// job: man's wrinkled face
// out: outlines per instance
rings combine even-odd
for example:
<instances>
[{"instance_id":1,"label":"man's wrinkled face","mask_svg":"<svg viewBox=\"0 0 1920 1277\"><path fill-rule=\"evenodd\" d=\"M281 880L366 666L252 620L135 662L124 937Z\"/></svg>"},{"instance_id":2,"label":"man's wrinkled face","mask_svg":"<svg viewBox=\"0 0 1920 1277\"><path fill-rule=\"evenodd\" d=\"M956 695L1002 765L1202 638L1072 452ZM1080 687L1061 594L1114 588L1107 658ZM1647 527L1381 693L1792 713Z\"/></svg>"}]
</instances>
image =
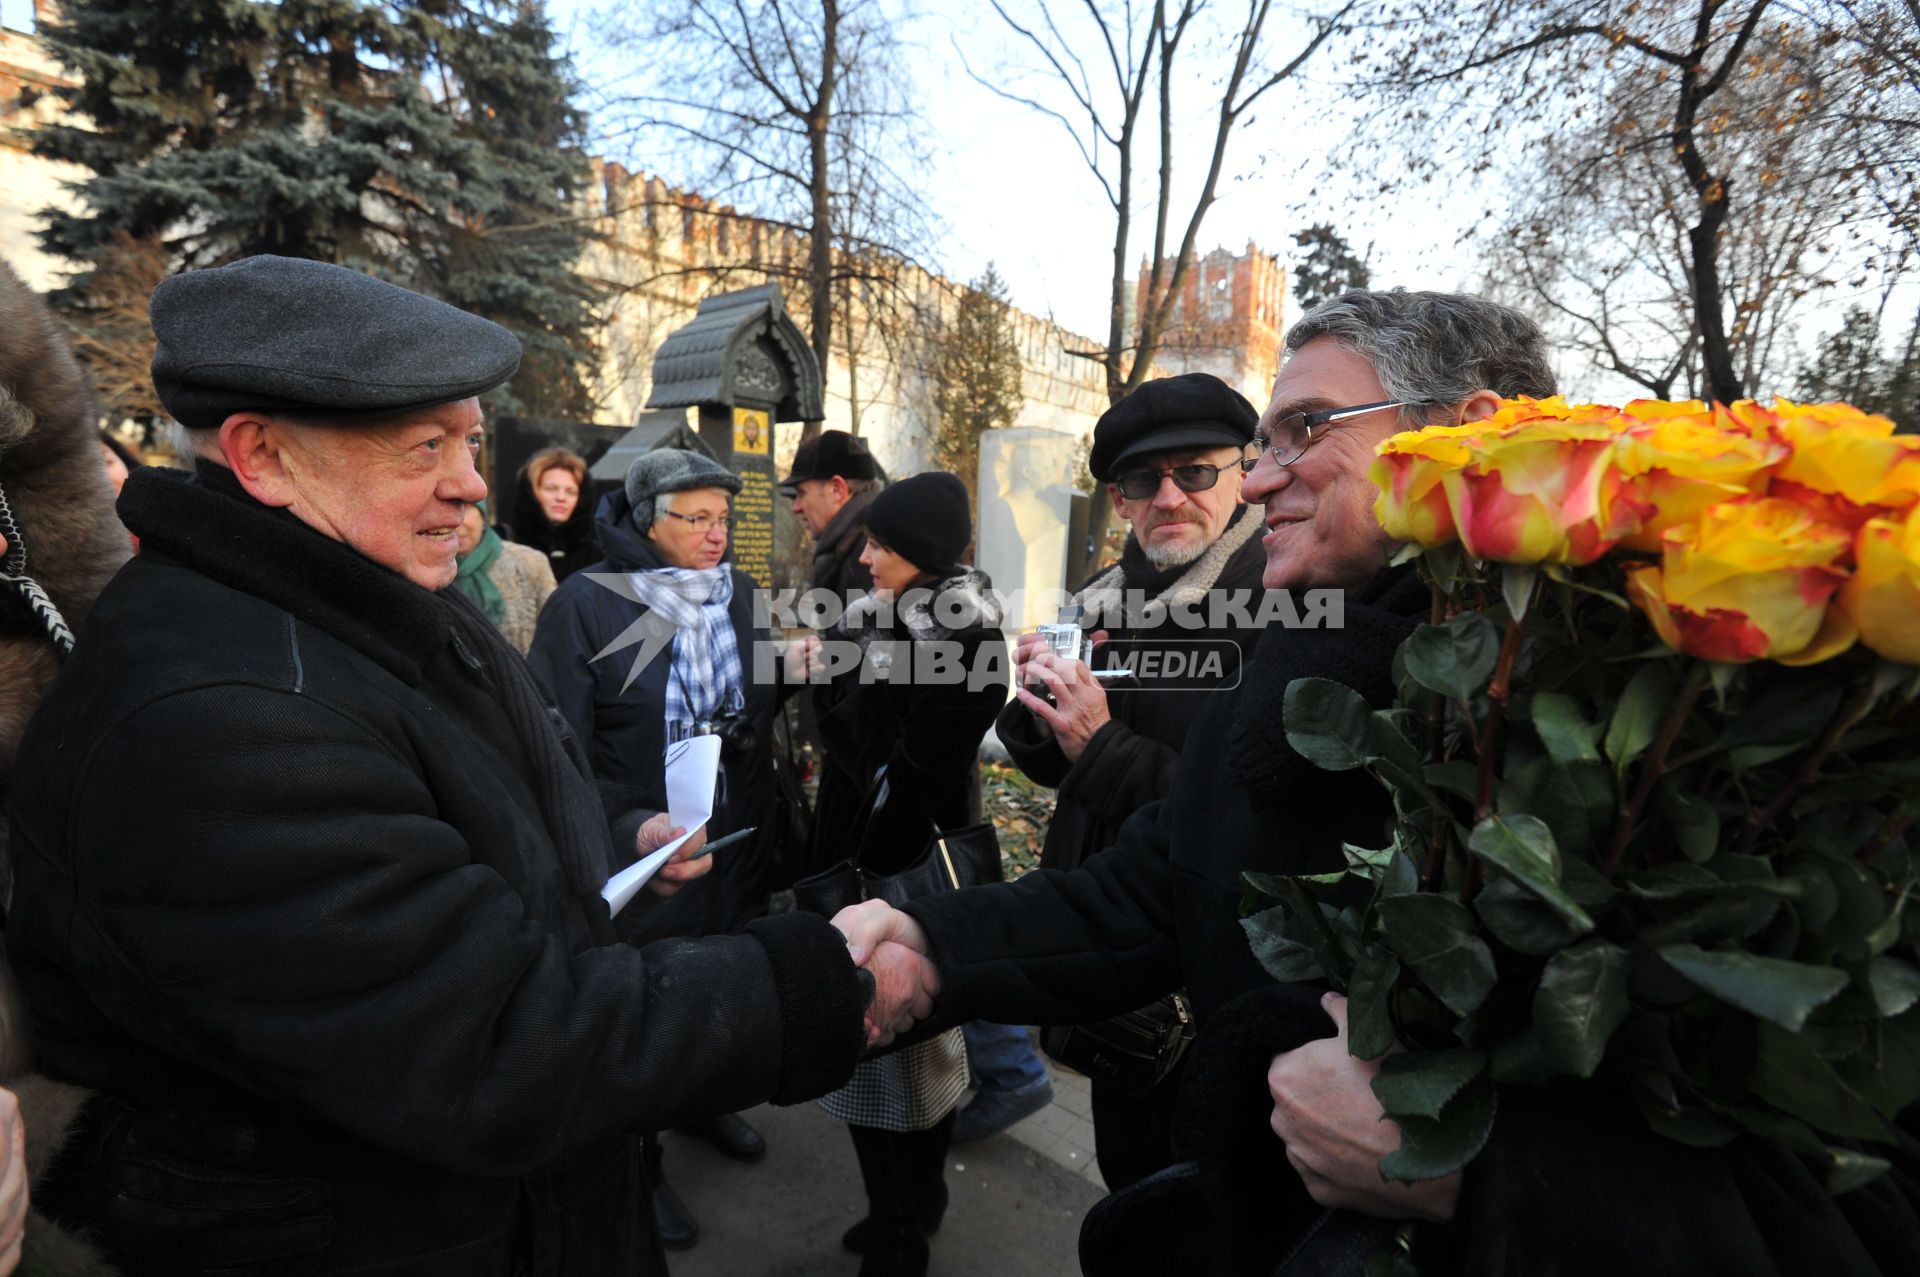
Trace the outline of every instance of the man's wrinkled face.
<instances>
[{"instance_id":1,"label":"man's wrinkled face","mask_svg":"<svg viewBox=\"0 0 1920 1277\"><path fill-rule=\"evenodd\" d=\"M471 504L485 498L488 489L475 464L484 432L478 399L469 399L393 417L373 426L302 423L283 417L272 418L287 508L308 525L429 590L444 588L456 578L460 527Z\"/></svg>"},{"instance_id":2,"label":"man's wrinkled face","mask_svg":"<svg viewBox=\"0 0 1920 1277\"><path fill-rule=\"evenodd\" d=\"M826 479L808 479L797 482L791 505L792 510L811 536L818 538L832 519L846 504L850 496L844 479L833 476Z\"/></svg>"},{"instance_id":3,"label":"man's wrinkled face","mask_svg":"<svg viewBox=\"0 0 1920 1277\"><path fill-rule=\"evenodd\" d=\"M1305 452L1284 468L1264 449L1241 489L1246 502L1264 506L1266 565L1262 582L1268 589L1345 588L1362 584L1384 565L1390 543L1372 511L1378 492L1367 476L1377 445L1403 428L1398 410L1384 410L1318 428ZM1276 379L1270 404L1262 416L1257 435L1264 438L1277 420L1289 413L1358 406L1390 399L1370 362L1328 336L1310 340L1288 360Z\"/></svg>"},{"instance_id":4,"label":"man's wrinkled face","mask_svg":"<svg viewBox=\"0 0 1920 1277\"><path fill-rule=\"evenodd\" d=\"M1116 468L1116 474L1167 472L1178 466L1198 463L1221 466L1213 488L1198 492L1181 491L1170 474L1163 474L1151 498L1125 499L1117 485L1108 485L1116 510L1126 519L1151 564L1162 569L1183 565L1199 557L1222 534L1240 502L1242 475L1236 463L1244 452L1230 445L1210 448L1184 449L1130 458Z\"/></svg>"}]
</instances>

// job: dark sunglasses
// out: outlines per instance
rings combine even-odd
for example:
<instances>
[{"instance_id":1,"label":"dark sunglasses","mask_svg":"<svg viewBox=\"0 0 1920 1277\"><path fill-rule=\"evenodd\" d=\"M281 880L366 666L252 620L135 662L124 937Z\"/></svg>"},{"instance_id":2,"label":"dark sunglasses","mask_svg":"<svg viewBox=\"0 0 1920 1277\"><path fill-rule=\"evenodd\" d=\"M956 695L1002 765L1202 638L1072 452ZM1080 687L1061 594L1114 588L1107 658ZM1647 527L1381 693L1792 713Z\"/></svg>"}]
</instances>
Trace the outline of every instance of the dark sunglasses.
<instances>
[{"instance_id":1,"label":"dark sunglasses","mask_svg":"<svg viewBox=\"0 0 1920 1277\"><path fill-rule=\"evenodd\" d=\"M1241 462L1235 461L1222 465L1196 463L1182 465L1163 470L1143 470L1133 471L1117 476L1113 482L1127 500L1140 500L1150 498L1157 494L1164 479L1171 476L1177 488L1186 493L1198 493L1214 488L1222 471L1241 467Z\"/></svg>"}]
</instances>

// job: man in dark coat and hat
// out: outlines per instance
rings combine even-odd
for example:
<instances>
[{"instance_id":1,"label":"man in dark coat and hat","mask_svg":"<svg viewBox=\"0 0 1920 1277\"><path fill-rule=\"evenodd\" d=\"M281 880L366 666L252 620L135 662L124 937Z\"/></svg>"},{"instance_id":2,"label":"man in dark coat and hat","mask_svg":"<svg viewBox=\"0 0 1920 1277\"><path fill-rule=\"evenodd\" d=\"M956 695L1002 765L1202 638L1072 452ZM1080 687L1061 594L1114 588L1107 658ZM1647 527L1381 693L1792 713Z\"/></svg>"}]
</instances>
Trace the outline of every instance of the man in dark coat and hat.
<instances>
[{"instance_id":1,"label":"man in dark coat and hat","mask_svg":"<svg viewBox=\"0 0 1920 1277\"><path fill-rule=\"evenodd\" d=\"M94 1090L80 1129L37 1186L40 1205L59 1222L89 1231L127 1273L664 1274L632 1134L772 1099L798 1101L844 1082L862 1046L867 989L834 928L799 914L756 922L743 934L640 949L617 941L601 890L610 874L674 832L603 804L580 753L516 654L451 584L462 511L486 493L473 461L482 426L478 397L513 375L520 344L499 326L344 268L271 256L168 279L153 297L155 387L194 445L194 473L147 468L129 478L118 509L143 550L106 588L23 743L11 800L17 882L6 935L47 1073ZM661 893L702 872L697 859L662 869Z\"/></svg>"},{"instance_id":2,"label":"man in dark coat and hat","mask_svg":"<svg viewBox=\"0 0 1920 1277\"><path fill-rule=\"evenodd\" d=\"M1340 627L1266 626L1238 688L1215 692L1190 730L1169 794L1128 819L1114 844L1071 872L1041 869L1016 881L909 902L901 912L871 900L840 915L858 960L916 979L937 1008L926 1029L985 1015L1065 1022L1114 1014L1184 983L1201 1026L1176 1114L1174 1148L1183 1161L1105 1200L1082 1227L1081 1263L1089 1277L1172 1270L1224 1274L1362 1273L1376 1253L1392 1268L1396 1234L1407 1228L1417 1272L1462 1277L1611 1277L1622 1272L1694 1277L1920 1271L1920 1148L1910 1111L1889 1171L1867 1185L1830 1194L1811 1160L1750 1136L1714 1149L1656 1136L1616 1081L1546 1087L1501 1083L1491 1135L1463 1171L1411 1184L1385 1180L1378 1164L1403 1138L1371 1087L1382 1061L1350 1054L1344 996L1269 978L1240 925L1243 872L1322 873L1343 862L1343 845L1376 846L1392 814L1386 794L1363 770L1324 772L1290 745L1284 719L1287 686L1299 677L1330 678L1379 707L1393 700L1395 650L1429 614L1430 594L1409 563L1392 567L1367 470L1378 444L1406 425L1486 420L1505 398L1555 391L1540 329L1520 313L1475 296L1399 290L1351 291L1310 310L1286 335L1286 356L1260 424L1242 497L1261 506L1268 590L1345 590Z\"/></svg>"},{"instance_id":3,"label":"man in dark coat and hat","mask_svg":"<svg viewBox=\"0 0 1920 1277\"><path fill-rule=\"evenodd\" d=\"M798 445L790 472L778 485L791 501L791 510L814 539L814 553L809 572L809 588L833 591L844 606L855 593L871 589L872 574L860 560L867 536L865 512L882 486L878 464L861 440L845 431L827 430Z\"/></svg>"},{"instance_id":4,"label":"man in dark coat and hat","mask_svg":"<svg viewBox=\"0 0 1920 1277\"><path fill-rule=\"evenodd\" d=\"M996 733L1023 774L1059 791L1040 861L1043 867L1070 871L1112 843L1131 814L1168 793L1189 731L1215 687L1236 685L1259 632L1264 555L1257 512L1240 501L1242 458L1259 416L1245 397L1212 374L1193 373L1147 382L1107 411L1095 427L1089 466L1131 528L1120 561L1081 584L1071 597L1083 630L1106 635L1091 662L1061 659L1038 634L1022 635L1016 647L1016 696L996 722ZM1171 1164L1171 1122L1180 1076L1177 1068L1143 1096L1096 1076L1091 1087L1097 1157L1105 1182L1116 1191ZM1094 666L1126 673L1110 681L1093 676ZM981 1102L977 1098L960 1116L963 1130Z\"/></svg>"}]
</instances>

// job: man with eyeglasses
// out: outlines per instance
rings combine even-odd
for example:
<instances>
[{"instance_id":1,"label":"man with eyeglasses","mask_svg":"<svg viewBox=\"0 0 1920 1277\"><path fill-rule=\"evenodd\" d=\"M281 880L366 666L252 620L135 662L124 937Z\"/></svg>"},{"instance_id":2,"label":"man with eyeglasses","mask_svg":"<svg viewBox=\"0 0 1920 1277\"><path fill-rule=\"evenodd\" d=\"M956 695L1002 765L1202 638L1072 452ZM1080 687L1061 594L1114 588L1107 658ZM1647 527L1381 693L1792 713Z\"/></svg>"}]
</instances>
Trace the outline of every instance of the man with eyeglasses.
<instances>
[{"instance_id":1,"label":"man with eyeglasses","mask_svg":"<svg viewBox=\"0 0 1920 1277\"><path fill-rule=\"evenodd\" d=\"M1553 395L1556 386L1538 325L1512 309L1466 294L1354 290L1311 310L1292 329L1241 494L1260 514L1268 589L1338 588L1346 592L1342 629L1266 628L1238 688L1215 694L1189 733L1169 795L1129 819L1114 843L1068 874L1043 869L1014 882L911 903L899 911L871 901L839 916L857 960L895 980L909 977L932 1006L921 1032L973 1017L1059 1021L1111 1015L1184 983L1202 1028L1187 1067L1174 1143L1182 1162L1100 1204L1081 1233L1081 1269L1091 1277L1147 1272L1356 1272L1403 1235L1422 1274L1680 1274L1914 1271L1915 1182L1899 1165L1883 1186L1831 1195L1801 1158L1744 1139L1721 1148L1690 1147L1651 1132L1622 1077L1544 1088L1499 1076L1497 1114L1487 1141L1462 1171L1414 1184L1385 1181L1378 1164L1403 1141L1371 1089L1383 1063L1350 1054L1344 997L1274 980L1261 967L1240 924L1243 873L1314 874L1342 867L1345 846L1380 847L1392 815L1385 792L1362 770L1322 772L1294 749L1287 736L1286 691L1297 678L1325 678L1347 685L1378 709L1392 702L1398 645L1429 616L1430 594L1411 565L1389 566L1392 547L1371 511L1377 493L1366 474L1380 442L1409 426L1485 420L1505 397ZM1417 1015L1396 1019L1396 1032L1419 1033Z\"/></svg>"},{"instance_id":2,"label":"man with eyeglasses","mask_svg":"<svg viewBox=\"0 0 1920 1277\"><path fill-rule=\"evenodd\" d=\"M765 912L770 852L765 814L773 803L772 722L778 703L799 681L770 685L749 678L754 643L769 641L768 630L754 620L753 580L727 562L732 500L742 480L700 452L661 448L641 455L596 516L596 535L606 560L568 577L543 609L528 660L589 756L595 776L641 818L668 807L662 761L668 745L695 735L717 734L722 742L719 796L712 820L693 836L698 845L753 826L757 831L717 855L713 872L666 899L637 898L614 922L632 942L729 934ZM663 1244L677 1250L696 1243L700 1226L664 1179L661 1140L649 1134L645 1151L656 1221ZM733 1159L756 1162L767 1152L763 1137L736 1114L724 1114L680 1129L709 1141ZM670 622L671 640L637 668L649 620Z\"/></svg>"},{"instance_id":3,"label":"man with eyeglasses","mask_svg":"<svg viewBox=\"0 0 1920 1277\"><path fill-rule=\"evenodd\" d=\"M1147 382L1106 412L1095 427L1089 467L1131 529L1119 563L1084 582L1072 596L1084 629L1105 636L1091 663L1123 676L1099 679L1087 662L1063 659L1036 634L1023 635L1016 646L1017 692L995 725L1015 764L1030 778L1059 792L1040 860L1044 867L1069 871L1111 844L1133 812L1167 795L1187 736L1213 688L1237 682L1243 657L1253 647L1264 558L1258 513L1241 502L1242 461L1259 416L1248 400L1214 375L1195 373ZM1176 1068L1143 1095L1117 1080L1094 1077L1091 1096L1098 1164L1109 1189L1117 1191L1169 1165L1173 1108L1180 1074ZM972 1135L982 1099L962 1110L954 1138Z\"/></svg>"}]
</instances>

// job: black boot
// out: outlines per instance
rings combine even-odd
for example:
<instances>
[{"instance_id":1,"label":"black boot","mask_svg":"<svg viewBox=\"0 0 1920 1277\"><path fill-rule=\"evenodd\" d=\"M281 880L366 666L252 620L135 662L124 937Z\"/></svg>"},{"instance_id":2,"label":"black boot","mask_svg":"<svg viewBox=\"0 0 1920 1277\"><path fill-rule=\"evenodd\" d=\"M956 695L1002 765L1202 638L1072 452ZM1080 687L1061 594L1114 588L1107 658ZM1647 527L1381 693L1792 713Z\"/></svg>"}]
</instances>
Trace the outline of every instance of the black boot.
<instances>
[{"instance_id":1,"label":"black boot","mask_svg":"<svg viewBox=\"0 0 1920 1277\"><path fill-rule=\"evenodd\" d=\"M926 1131L906 1133L897 1137L906 1142L916 1219L924 1236L930 1237L939 1231L949 1202L949 1191L944 1181L944 1160L951 1143L955 1114L950 1114L945 1120ZM874 1218L870 1215L850 1227L842 1238L843 1247L857 1254L865 1254L871 1245L875 1230Z\"/></svg>"},{"instance_id":2,"label":"black boot","mask_svg":"<svg viewBox=\"0 0 1920 1277\"><path fill-rule=\"evenodd\" d=\"M699 1240L700 1227L688 1209L664 1178L663 1149L657 1132L643 1136L643 1158L646 1180L651 1190L651 1204L657 1231L662 1247L671 1250L686 1250Z\"/></svg>"},{"instance_id":3,"label":"black boot","mask_svg":"<svg viewBox=\"0 0 1920 1277\"><path fill-rule=\"evenodd\" d=\"M757 1130L737 1114L724 1114L700 1120L676 1128L680 1133L708 1141L726 1156L734 1160L745 1162L756 1162L765 1157L767 1148L764 1138Z\"/></svg>"},{"instance_id":4,"label":"black boot","mask_svg":"<svg viewBox=\"0 0 1920 1277\"><path fill-rule=\"evenodd\" d=\"M926 1235L936 1229L948 1203L943 1164L951 1135L952 1115L927 1132L898 1133L857 1126L850 1127L869 1200L869 1216L845 1235L842 1243L864 1255L858 1277L925 1277L931 1257Z\"/></svg>"}]
</instances>

